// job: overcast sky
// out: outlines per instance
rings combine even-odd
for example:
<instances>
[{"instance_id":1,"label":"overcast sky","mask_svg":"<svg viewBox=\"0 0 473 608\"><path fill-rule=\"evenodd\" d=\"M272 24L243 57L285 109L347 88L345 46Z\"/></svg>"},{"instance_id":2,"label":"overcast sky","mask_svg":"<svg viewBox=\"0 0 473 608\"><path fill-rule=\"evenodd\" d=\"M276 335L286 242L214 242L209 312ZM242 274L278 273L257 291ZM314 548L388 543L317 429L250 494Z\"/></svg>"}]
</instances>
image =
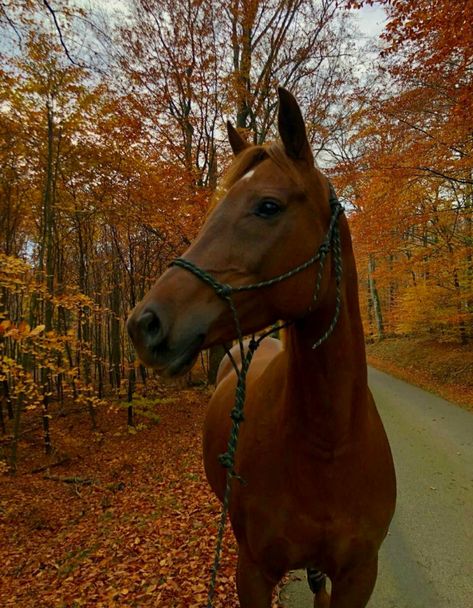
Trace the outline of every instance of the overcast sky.
<instances>
[{"instance_id":1,"label":"overcast sky","mask_svg":"<svg viewBox=\"0 0 473 608\"><path fill-rule=\"evenodd\" d=\"M385 22L386 16L384 9L380 6L365 6L361 9L352 11L356 15L360 30L365 36L376 37L381 33ZM126 12L130 0L96 0L91 4L90 0L79 0L79 3L89 7L98 4L104 12L109 13L113 12L117 9Z\"/></svg>"},{"instance_id":2,"label":"overcast sky","mask_svg":"<svg viewBox=\"0 0 473 608\"><path fill-rule=\"evenodd\" d=\"M357 17L359 27L363 34L372 37L378 37L382 31L386 20L386 14L384 10L381 6L364 6L363 8L354 12Z\"/></svg>"}]
</instances>

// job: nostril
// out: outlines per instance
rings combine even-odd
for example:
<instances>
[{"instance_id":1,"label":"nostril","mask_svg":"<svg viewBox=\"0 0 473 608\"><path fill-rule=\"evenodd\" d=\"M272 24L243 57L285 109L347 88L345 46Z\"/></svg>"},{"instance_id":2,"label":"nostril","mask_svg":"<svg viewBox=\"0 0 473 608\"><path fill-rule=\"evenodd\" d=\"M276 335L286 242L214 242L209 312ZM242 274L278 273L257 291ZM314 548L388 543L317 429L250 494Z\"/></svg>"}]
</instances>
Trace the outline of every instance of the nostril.
<instances>
[{"instance_id":1,"label":"nostril","mask_svg":"<svg viewBox=\"0 0 473 608\"><path fill-rule=\"evenodd\" d=\"M161 323L160 323L158 315L151 310L145 310L139 319L138 323L142 330L152 334L158 333L161 328Z\"/></svg>"},{"instance_id":2,"label":"nostril","mask_svg":"<svg viewBox=\"0 0 473 608\"><path fill-rule=\"evenodd\" d=\"M156 339L160 333L161 329L161 323L159 318L155 312L147 308L140 316L138 320L138 325L142 332L148 335L148 337Z\"/></svg>"}]
</instances>

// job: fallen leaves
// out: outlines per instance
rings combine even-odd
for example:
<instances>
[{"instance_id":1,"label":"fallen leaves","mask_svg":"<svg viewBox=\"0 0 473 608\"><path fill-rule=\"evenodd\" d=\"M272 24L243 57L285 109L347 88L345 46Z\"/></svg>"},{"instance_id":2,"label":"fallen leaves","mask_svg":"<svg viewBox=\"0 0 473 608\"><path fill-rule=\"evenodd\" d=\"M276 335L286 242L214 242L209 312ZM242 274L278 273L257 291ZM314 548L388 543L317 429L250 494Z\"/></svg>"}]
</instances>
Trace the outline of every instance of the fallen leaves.
<instances>
[{"instance_id":1,"label":"fallen leaves","mask_svg":"<svg viewBox=\"0 0 473 608\"><path fill-rule=\"evenodd\" d=\"M460 346L446 342L442 343L436 340L425 340L412 337L392 338L367 345L367 353L369 362L379 368L425 389L436 393L448 400L455 402L469 410L473 410L473 355L470 345Z\"/></svg>"},{"instance_id":2,"label":"fallen leaves","mask_svg":"<svg viewBox=\"0 0 473 608\"><path fill-rule=\"evenodd\" d=\"M198 391L178 391L171 403L164 399L158 406L160 422L134 435L126 434L122 411L101 411L100 427L109 429L102 442L92 442L83 417L68 420L61 421L64 441L72 434L75 442L61 447L67 452L76 451L58 470L59 478L94 479L91 485L55 482L36 474L21 474L15 479L3 477L0 495L0 606L18 608L126 607L203 608L207 603L207 592L221 506L211 492L204 477L201 455L201 433L206 395ZM216 590L215 608L238 608L235 586L236 546L228 524ZM30 462L25 460L20 465L24 469Z\"/></svg>"}]
</instances>

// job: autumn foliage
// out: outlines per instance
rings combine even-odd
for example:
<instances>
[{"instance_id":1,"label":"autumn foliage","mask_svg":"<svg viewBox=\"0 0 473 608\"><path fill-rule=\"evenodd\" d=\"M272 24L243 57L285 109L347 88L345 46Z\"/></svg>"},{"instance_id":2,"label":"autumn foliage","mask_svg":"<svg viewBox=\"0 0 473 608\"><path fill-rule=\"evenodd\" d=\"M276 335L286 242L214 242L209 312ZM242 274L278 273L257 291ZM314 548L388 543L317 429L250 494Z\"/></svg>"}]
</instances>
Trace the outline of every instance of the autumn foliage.
<instances>
[{"instance_id":1,"label":"autumn foliage","mask_svg":"<svg viewBox=\"0 0 473 608\"><path fill-rule=\"evenodd\" d=\"M357 1L195 0L128 0L118 14L104 1L95 12L71 1L2 3L0 10L1 56L0 93L0 472L47 471L48 479L19 486L2 507L7 525L16 526L23 552L34 552L37 545L42 556L28 564L4 527L6 591L18 606L34 605L27 585L19 592L11 587L15 571L36 582L31 588L50 606L120 605L203 606L217 506L211 501L201 474L198 438L204 397L175 392L170 406L157 379L137 361L124 327L127 315L169 263L187 247L203 222L210 199L231 155L224 136L224 121L229 117L251 142L262 143L275 136L275 88L280 84L292 90L301 102L317 161L330 175L348 212L357 258L361 304L367 337L373 341L389 336L413 337L467 345L473 340L473 25L471 0ZM109 452L94 452L101 462L85 461L70 484L51 468L78 456L65 419L79 415L81 432L100 444L103 430L122 423L123 411L131 434L119 429ZM360 46L351 17L360 6L382 5L388 17L372 67L373 54ZM232 548L223 568L220 592L234 606ZM36 505L33 494L48 496L50 483L56 486L46 504ZM68 529L54 500L65 502ZM188 467L174 468L190 449ZM40 464L27 459L32 444ZM147 434L140 452L140 432ZM154 461L150 444L158 445ZM131 493L120 491L122 480ZM39 458L38 443L47 455Z\"/></svg>"},{"instance_id":2,"label":"autumn foliage","mask_svg":"<svg viewBox=\"0 0 473 608\"><path fill-rule=\"evenodd\" d=\"M472 145L473 121L471 80L473 36L470 1L456 3L404 2L382 1L389 19L382 36L383 42L380 58L382 72L373 84L374 93L359 98L358 111L352 115L353 127L350 143L352 152L337 166L344 191L354 207L351 217L361 281L361 298L368 334L381 338L388 334L417 335L466 344L472 339L473 319L473 235L472 228L473 198Z\"/></svg>"},{"instance_id":3,"label":"autumn foliage","mask_svg":"<svg viewBox=\"0 0 473 608\"><path fill-rule=\"evenodd\" d=\"M9 42L3 50L4 65L0 80L1 190L0 344L1 357L3 457L14 472L23 413L35 408L44 426L45 449L51 453L54 442L51 436L55 407L86 407L94 429L96 408L108 394L130 399L128 425L134 425L132 397L137 383L143 392L150 374L137 362L124 328L127 315L171 261L188 246L205 217L207 204L229 157L223 133L223 118L234 115L238 126L260 142L271 136L277 106L268 102L268 92L281 83L302 91L314 87L324 88L328 100L323 109L309 103L308 112L318 116L314 133L337 120L328 102L341 87L346 69L336 35L347 28L345 14L337 12L337 2L330 0L317 7L303 0L288 4L276 2L217 3L204 0L193 3L136 0L127 4L127 20L111 14L108 22L72 2L5 4L0 14Z\"/></svg>"}]
</instances>

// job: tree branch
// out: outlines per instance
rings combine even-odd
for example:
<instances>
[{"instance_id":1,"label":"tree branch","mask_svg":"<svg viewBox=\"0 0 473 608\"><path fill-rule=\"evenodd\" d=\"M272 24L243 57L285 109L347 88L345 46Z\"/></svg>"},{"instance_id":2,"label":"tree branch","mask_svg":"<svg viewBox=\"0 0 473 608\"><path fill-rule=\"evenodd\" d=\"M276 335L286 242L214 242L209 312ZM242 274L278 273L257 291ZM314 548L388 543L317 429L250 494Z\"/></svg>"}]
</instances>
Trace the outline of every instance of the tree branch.
<instances>
[{"instance_id":1,"label":"tree branch","mask_svg":"<svg viewBox=\"0 0 473 608\"><path fill-rule=\"evenodd\" d=\"M47 0L43 0L43 3L50 14L52 18L60 40L61 45L67 57L72 64L78 67L83 67L73 59L66 45L63 37L61 28L58 21L55 10L51 6Z\"/></svg>"}]
</instances>

